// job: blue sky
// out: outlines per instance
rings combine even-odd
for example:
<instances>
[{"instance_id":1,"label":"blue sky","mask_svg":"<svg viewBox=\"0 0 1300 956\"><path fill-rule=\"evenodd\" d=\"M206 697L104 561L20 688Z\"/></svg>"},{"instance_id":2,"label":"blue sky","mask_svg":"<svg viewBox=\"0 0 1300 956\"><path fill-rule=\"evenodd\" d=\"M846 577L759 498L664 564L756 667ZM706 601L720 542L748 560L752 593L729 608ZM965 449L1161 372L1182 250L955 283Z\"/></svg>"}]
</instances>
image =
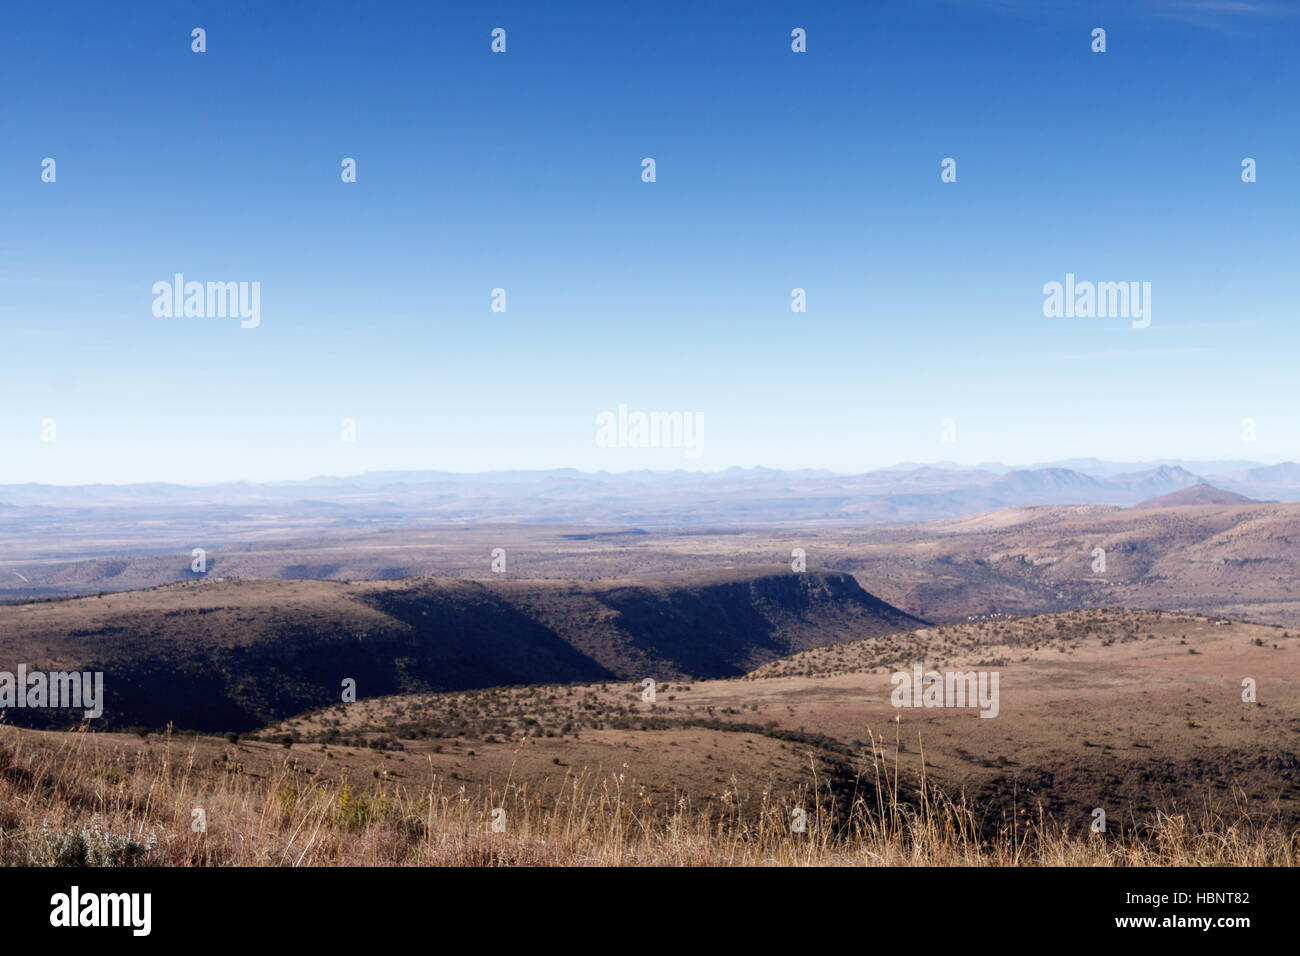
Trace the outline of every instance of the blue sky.
<instances>
[{"instance_id":1,"label":"blue sky","mask_svg":"<svg viewBox=\"0 0 1300 956\"><path fill-rule=\"evenodd\" d=\"M912 3L394 4L63 4L6 11L0 56L0 483L265 480L388 469L824 467L854 472L902 461L1025 462L1071 457L1300 458L1297 312L1300 4L1254 2L1039 3L921 0ZM1044 318L1042 285L1070 273L1089 280L1151 282L1152 320ZM261 282L261 326L224 318L155 318L152 285L181 272L188 280ZM701 414L704 453L596 446L596 415L616 407ZM507 53L490 52L492 28L507 29ZM340 182L342 158L357 159L357 183ZM957 183L939 181L944 157L957 159ZM207 30L207 53L191 52L191 28ZM1242 157L1257 160L1258 182L1241 182ZM807 30L807 53L790 51L792 28ZM1093 27L1107 29L1107 52L1090 51ZM790 311L794 287L807 290L807 313ZM57 182L41 182L42 158L57 160ZM507 312L490 311L492 289L506 289ZM656 160L657 182L641 182L642 158ZM356 420L356 442L340 441L342 419ZM1255 442L1242 441L1244 418L1255 420ZM950 417L957 441L940 440Z\"/></svg>"}]
</instances>

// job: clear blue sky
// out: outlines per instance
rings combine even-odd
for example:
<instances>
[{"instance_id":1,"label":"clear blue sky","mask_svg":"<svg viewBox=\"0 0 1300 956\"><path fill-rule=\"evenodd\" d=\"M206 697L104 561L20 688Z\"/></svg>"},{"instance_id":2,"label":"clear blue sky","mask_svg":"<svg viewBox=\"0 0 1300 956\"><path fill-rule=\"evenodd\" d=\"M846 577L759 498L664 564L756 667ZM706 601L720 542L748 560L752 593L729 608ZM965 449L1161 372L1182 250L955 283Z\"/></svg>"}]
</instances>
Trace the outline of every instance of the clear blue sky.
<instances>
[{"instance_id":1,"label":"clear blue sky","mask_svg":"<svg viewBox=\"0 0 1300 956\"><path fill-rule=\"evenodd\" d=\"M1298 346L1300 4L1232 2L593 3L223 3L15 5L6 11L0 51L0 483L261 480L386 469L827 467L850 472L910 460L1025 462L1070 457L1300 458ZM180 271L188 280L261 282L261 327L241 330L238 320L154 317L152 285ZM622 403L634 409L702 413L704 454L596 447L595 416ZM1044 318L1042 286L1070 272L1082 279L1152 283L1152 321ZM207 29L207 53L191 53L191 28ZM806 28L808 53L790 52L792 28ZM340 182L342 158L357 159L358 182ZM807 289L807 313L789 311L793 287ZM507 53L490 52L492 28L507 29ZM1107 53L1090 52L1092 28L1107 29ZM957 159L957 183L939 181L943 158ZM357 420L357 442L339 441L342 418ZM641 182L642 157L657 160L657 183ZM1240 181L1245 156L1257 159L1258 182ZM57 160L57 182L41 182L42 158ZM957 421L957 442L941 442L941 419ZM489 310L495 287L507 289L507 312ZM1242 442L1242 418L1257 421L1257 441ZM56 422L56 442L41 442L43 419Z\"/></svg>"}]
</instances>

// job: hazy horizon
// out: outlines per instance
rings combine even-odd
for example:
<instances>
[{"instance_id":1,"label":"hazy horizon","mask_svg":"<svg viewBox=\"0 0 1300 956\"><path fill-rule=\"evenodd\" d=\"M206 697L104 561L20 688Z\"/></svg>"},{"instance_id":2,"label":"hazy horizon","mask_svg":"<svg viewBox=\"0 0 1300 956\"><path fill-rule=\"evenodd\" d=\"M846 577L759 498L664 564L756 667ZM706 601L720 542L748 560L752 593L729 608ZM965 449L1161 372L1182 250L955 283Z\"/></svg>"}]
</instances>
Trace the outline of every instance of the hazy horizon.
<instances>
[{"instance_id":1,"label":"hazy horizon","mask_svg":"<svg viewBox=\"0 0 1300 956\"><path fill-rule=\"evenodd\" d=\"M483 477L497 475L537 475L571 473L586 477L650 475L716 476L734 472L817 475L836 478L847 478L890 472L903 473L916 470L1008 472L1064 469L1092 475L1137 472L1165 467L1183 469L1203 477L1213 477L1199 472L1209 466L1228 471L1269 468L1296 463L1292 460L1224 459L1197 460L1179 457L1124 461L1088 456L1077 456L1060 460L1020 463L989 461L970 463L947 460L920 462L901 462L861 471L841 471L813 466L797 468L776 468L765 465L705 467L603 469L591 470L568 466L525 468L503 468L466 471L428 468L381 469L347 473L301 475L296 477L265 479L235 477L196 482L149 479L140 481L40 482L24 481L0 482L0 488L24 485L39 485L51 487L75 487L93 485L116 487L158 484L200 488L234 484L267 485L295 484L319 481L344 481L368 477L428 474L452 477ZM1090 472L1091 462L1102 468Z\"/></svg>"}]
</instances>

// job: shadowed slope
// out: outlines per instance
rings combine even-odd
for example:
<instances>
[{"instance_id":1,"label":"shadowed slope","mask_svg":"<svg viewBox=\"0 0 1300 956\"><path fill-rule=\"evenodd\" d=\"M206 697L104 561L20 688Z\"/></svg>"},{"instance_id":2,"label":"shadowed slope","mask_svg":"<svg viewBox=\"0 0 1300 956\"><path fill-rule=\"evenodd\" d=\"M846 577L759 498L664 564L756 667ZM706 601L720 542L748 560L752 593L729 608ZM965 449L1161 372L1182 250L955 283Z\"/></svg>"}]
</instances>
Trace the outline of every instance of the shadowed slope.
<instances>
[{"instance_id":1,"label":"shadowed slope","mask_svg":"<svg viewBox=\"0 0 1300 956\"><path fill-rule=\"evenodd\" d=\"M166 725L213 731L246 729L339 700L344 679L356 680L357 696L607 679L736 676L777 657L826 643L903 629L920 622L866 593L849 574L784 571L678 575L643 584L419 579L358 584L320 581L216 581L94 598L0 607L0 632L6 643L0 670L15 670L20 662L39 669L101 670L106 675L103 727ZM16 709L6 719L24 725L63 726L76 719L66 711Z\"/></svg>"}]
</instances>

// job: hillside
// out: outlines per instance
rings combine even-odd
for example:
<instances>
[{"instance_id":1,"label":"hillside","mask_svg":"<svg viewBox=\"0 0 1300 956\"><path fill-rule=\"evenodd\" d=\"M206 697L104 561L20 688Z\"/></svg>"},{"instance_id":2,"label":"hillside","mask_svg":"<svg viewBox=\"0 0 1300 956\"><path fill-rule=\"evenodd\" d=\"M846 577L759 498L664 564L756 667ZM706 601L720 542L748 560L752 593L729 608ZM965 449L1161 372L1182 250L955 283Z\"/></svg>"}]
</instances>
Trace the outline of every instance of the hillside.
<instances>
[{"instance_id":1,"label":"hillside","mask_svg":"<svg viewBox=\"0 0 1300 956\"><path fill-rule=\"evenodd\" d=\"M718 801L725 790L756 803L764 788L791 789L808 780L811 758L832 803L861 790L873 750L914 780L923 749L929 781L949 794L965 791L986 823L1003 823L1020 807L1041 804L1058 819L1085 826L1091 808L1103 804L1118 822L1176 806L1191 810L1247 798L1253 812L1300 824L1300 760L1294 733L1300 702L1291 691L1300 675L1297 637L1284 629L1142 610L1099 609L920 629L813 648L763 664L739 679L662 684L655 704L643 702L636 682L505 689L373 699L332 707L277 723L256 736L269 743L290 736L294 751L361 769L374 763L352 755L378 748L413 772L420 760L474 788L515 771L517 780L545 776L557 767L630 772L651 799L669 805L681 793L695 802ZM933 669L982 668L1000 672L1000 708L994 720L962 708L895 709L891 704L891 673L917 663ZM1241 698L1243 676L1258 680L1259 704L1245 704Z\"/></svg>"},{"instance_id":2,"label":"hillside","mask_svg":"<svg viewBox=\"0 0 1300 956\"><path fill-rule=\"evenodd\" d=\"M852 575L831 572L798 574L770 568L764 571L697 573L634 582L558 582L421 579L359 583L312 581L210 581L106 596L0 607L0 628L13 666L104 671L106 704L100 727L165 726L212 731L242 731L340 699L343 679L355 679L358 696L524 684L621 679L737 676L771 659L830 642L897 631L921 622L865 592ZM66 726L70 721L63 713L18 709L6 719L27 725Z\"/></svg>"},{"instance_id":3,"label":"hillside","mask_svg":"<svg viewBox=\"0 0 1300 956\"><path fill-rule=\"evenodd\" d=\"M145 865L525 863L801 863L834 861L851 864L1295 864L1300 816L1300 756L1296 749L1300 663L1295 635L1283 629L1152 611L1101 609L913 630L799 652L726 680L660 682L656 702L644 701L636 679L358 698L287 718L244 737L182 734L52 733L0 725L0 863L48 864L50 816L67 828L136 835ZM891 705L891 671L916 662L938 669L992 668L1001 674L997 719L961 707L897 709ZM791 836L791 809L804 808L816 841ZM200 837L189 829L194 806L208 810L208 831ZM1088 834L1097 806L1109 815L1106 839ZM508 832L492 833L486 823L499 806L507 810ZM1242 678L1258 680L1258 703L1242 700Z\"/></svg>"},{"instance_id":4,"label":"hillside","mask_svg":"<svg viewBox=\"0 0 1300 956\"><path fill-rule=\"evenodd\" d=\"M1263 503L1249 497L1220 489L1204 483L1200 483L1192 487L1153 498L1132 506L1134 510L1195 505L1251 505Z\"/></svg>"}]
</instances>

